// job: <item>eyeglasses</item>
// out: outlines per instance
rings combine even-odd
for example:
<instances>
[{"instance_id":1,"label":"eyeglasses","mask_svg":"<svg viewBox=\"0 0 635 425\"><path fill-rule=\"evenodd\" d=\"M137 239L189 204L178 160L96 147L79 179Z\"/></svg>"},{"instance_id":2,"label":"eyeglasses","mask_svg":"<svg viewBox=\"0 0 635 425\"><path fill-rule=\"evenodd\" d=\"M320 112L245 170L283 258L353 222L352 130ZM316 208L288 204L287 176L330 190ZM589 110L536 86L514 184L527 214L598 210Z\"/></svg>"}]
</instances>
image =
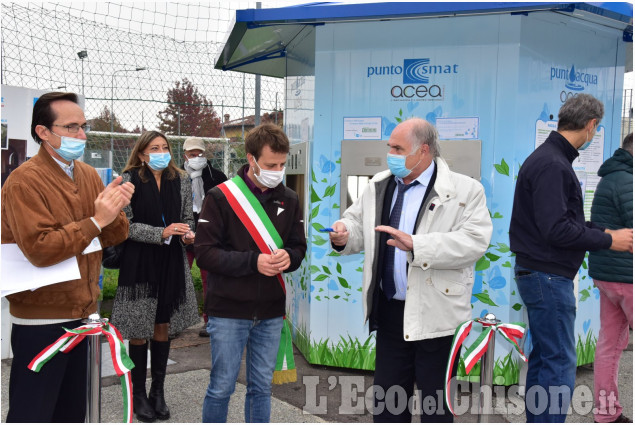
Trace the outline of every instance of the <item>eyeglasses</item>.
<instances>
[{"instance_id":1,"label":"eyeglasses","mask_svg":"<svg viewBox=\"0 0 635 425\"><path fill-rule=\"evenodd\" d=\"M92 127L88 124L80 125L76 124L62 125L52 124L53 126L65 128L69 133L74 134L78 133L80 128L86 133L90 132L91 128Z\"/></svg>"},{"instance_id":2,"label":"eyeglasses","mask_svg":"<svg viewBox=\"0 0 635 425\"><path fill-rule=\"evenodd\" d=\"M190 154L186 153L185 156L190 159L193 159L198 157L202 157L205 155L201 153L199 154Z\"/></svg>"}]
</instances>

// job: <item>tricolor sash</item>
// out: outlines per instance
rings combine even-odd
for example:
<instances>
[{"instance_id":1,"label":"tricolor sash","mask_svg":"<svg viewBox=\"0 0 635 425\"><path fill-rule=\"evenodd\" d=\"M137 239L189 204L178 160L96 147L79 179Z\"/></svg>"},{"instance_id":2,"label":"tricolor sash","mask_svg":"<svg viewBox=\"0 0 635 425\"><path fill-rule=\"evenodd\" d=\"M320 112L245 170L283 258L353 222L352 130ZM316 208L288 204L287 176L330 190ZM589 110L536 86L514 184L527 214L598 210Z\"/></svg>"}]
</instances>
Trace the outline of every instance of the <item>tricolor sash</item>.
<instances>
[{"instance_id":1,"label":"tricolor sash","mask_svg":"<svg viewBox=\"0 0 635 425\"><path fill-rule=\"evenodd\" d=\"M133 413L132 387L130 370L135 366L127 354L123 339L120 333L113 325L106 321L105 323L90 323L71 330L64 328L65 333L53 343L40 352L30 363L27 367L32 371L37 372L59 352L68 353L80 343L86 336L103 334L107 338L109 345L115 371L120 378L122 389L124 412L123 423L132 423ZM85 400L78 400L77 403L85 403Z\"/></svg>"},{"instance_id":2,"label":"tricolor sash","mask_svg":"<svg viewBox=\"0 0 635 425\"><path fill-rule=\"evenodd\" d=\"M238 175L233 178L217 186L224 194L232 209L246 229L262 253L271 255L275 250L283 248L283 241L261 204L242 178ZM293 355L293 349L291 341L291 331L284 316L280 342L273 379L273 383L278 384L297 381L297 377ZM285 280L280 272L276 276L285 295L286 291Z\"/></svg>"},{"instance_id":3,"label":"tricolor sash","mask_svg":"<svg viewBox=\"0 0 635 425\"><path fill-rule=\"evenodd\" d=\"M457 328L455 332L446 369L445 400L448 407L452 414L455 415L452 406L450 390L450 386L452 367L463 343L470 333L473 323L476 322L482 325L482 330L477 338L465 351L463 357L467 375L486 352L488 348L490 340L495 337L496 332L500 333L504 339L511 343L513 347L519 354L522 360L526 362L527 360L518 343L518 339L522 338L525 332L526 324L521 322L491 324L480 319L473 319L461 323Z\"/></svg>"}]
</instances>

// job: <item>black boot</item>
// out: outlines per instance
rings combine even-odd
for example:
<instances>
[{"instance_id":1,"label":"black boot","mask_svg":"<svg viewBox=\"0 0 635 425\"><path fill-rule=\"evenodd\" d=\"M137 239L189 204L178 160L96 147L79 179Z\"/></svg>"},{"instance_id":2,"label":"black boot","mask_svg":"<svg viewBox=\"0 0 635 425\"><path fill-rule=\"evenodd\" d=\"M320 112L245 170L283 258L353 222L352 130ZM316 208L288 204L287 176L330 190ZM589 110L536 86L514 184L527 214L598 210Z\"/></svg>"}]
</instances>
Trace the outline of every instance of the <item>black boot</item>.
<instances>
[{"instance_id":1,"label":"black boot","mask_svg":"<svg viewBox=\"0 0 635 425\"><path fill-rule=\"evenodd\" d=\"M152 382L149 394L149 401L155 412L158 419L165 420L170 418L170 412L165 402L164 393L164 383L166 375L166 370L170 345L170 341L161 341L151 340L151 370Z\"/></svg>"},{"instance_id":2,"label":"black boot","mask_svg":"<svg viewBox=\"0 0 635 425\"><path fill-rule=\"evenodd\" d=\"M155 412L147 397L145 383L146 383L147 361L147 353L148 343L141 345L137 345L129 344L129 348L128 353L135 366L131 371L131 378L133 386L133 409L139 421L146 422L153 422L157 419Z\"/></svg>"}]
</instances>

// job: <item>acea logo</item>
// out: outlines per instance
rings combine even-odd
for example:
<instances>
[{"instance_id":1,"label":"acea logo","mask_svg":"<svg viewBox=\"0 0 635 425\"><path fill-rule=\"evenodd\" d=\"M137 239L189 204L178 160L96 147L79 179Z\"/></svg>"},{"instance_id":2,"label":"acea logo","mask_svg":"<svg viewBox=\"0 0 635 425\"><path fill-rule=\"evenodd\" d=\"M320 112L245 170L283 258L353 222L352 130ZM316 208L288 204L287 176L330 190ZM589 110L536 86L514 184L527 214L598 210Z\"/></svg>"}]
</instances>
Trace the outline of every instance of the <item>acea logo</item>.
<instances>
[{"instance_id":1,"label":"acea logo","mask_svg":"<svg viewBox=\"0 0 635 425\"><path fill-rule=\"evenodd\" d=\"M551 67L550 75L550 79L565 80L565 87L570 90L578 92L582 91L590 85L597 85L598 81L598 77L596 74L592 74L576 70L573 64L570 69Z\"/></svg>"},{"instance_id":2,"label":"acea logo","mask_svg":"<svg viewBox=\"0 0 635 425\"><path fill-rule=\"evenodd\" d=\"M403 85L396 85L391 88L391 96L396 100L406 100L414 98L421 100L443 100L444 90L437 84L430 84L432 79L436 79L437 75L458 74L458 64L432 64L429 57L419 59L404 59L403 66L398 65L372 66L367 67L367 78L372 78L377 76L398 75L402 75Z\"/></svg>"}]
</instances>

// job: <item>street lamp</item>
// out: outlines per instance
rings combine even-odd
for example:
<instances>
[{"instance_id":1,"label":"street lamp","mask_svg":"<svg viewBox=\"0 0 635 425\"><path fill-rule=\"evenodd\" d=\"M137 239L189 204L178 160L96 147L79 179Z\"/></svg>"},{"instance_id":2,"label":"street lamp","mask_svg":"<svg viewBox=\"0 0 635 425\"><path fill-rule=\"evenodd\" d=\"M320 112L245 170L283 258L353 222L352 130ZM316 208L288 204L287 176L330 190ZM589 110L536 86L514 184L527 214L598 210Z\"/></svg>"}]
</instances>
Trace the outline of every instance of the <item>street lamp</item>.
<instances>
[{"instance_id":1,"label":"street lamp","mask_svg":"<svg viewBox=\"0 0 635 425\"><path fill-rule=\"evenodd\" d=\"M76 53L81 61L82 67L81 66L82 88L82 95L84 95L84 59L88 58L87 50L83 50Z\"/></svg>"},{"instance_id":2,"label":"street lamp","mask_svg":"<svg viewBox=\"0 0 635 425\"><path fill-rule=\"evenodd\" d=\"M113 139L114 127L114 88L115 78L116 74L120 73L142 71L147 70L147 67L138 67L134 69L125 69L117 70L112 74L111 81L111 98L110 121L110 167L112 170L114 163L114 143Z\"/></svg>"}]
</instances>

